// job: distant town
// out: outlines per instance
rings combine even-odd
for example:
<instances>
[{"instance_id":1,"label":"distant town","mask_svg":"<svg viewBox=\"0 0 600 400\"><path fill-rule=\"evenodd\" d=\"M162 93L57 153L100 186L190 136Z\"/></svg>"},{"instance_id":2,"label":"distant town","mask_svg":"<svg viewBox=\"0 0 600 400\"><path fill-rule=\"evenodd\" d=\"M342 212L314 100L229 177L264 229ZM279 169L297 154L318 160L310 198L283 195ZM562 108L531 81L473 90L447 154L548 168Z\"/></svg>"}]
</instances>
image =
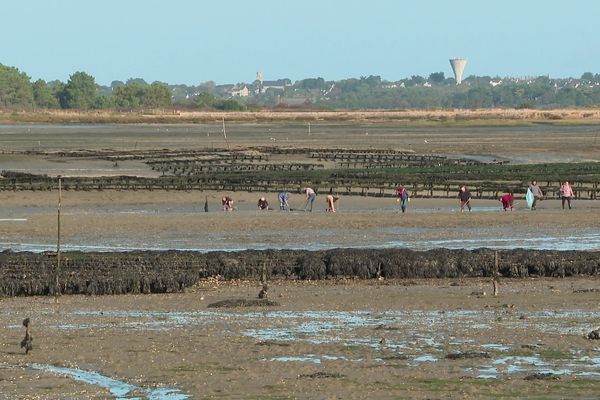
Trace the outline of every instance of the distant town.
<instances>
[{"instance_id":1,"label":"distant town","mask_svg":"<svg viewBox=\"0 0 600 400\"><path fill-rule=\"evenodd\" d=\"M578 78L552 78L548 76L510 77L468 75L463 79L455 74L448 76L443 71L431 73L425 76L415 75L394 81L386 80L374 75L338 80L326 80L320 77L303 79L295 81L284 77L265 77L262 72L257 72L252 81L220 84L210 80L194 85L174 84L163 82L147 82L141 78L131 78L124 81L116 80L109 85L99 85L93 76L81 70L72 74L67 82L38 80L32 81L28 75L17 68L0 64L0 109L110 109L131 110L143 108L172 107L186 109L249 110L265 108L316 109L435 109L456 108L460 109L487 108L580 108L600 105L600 74L585 72Z\"/></svg>"}]
</instances>

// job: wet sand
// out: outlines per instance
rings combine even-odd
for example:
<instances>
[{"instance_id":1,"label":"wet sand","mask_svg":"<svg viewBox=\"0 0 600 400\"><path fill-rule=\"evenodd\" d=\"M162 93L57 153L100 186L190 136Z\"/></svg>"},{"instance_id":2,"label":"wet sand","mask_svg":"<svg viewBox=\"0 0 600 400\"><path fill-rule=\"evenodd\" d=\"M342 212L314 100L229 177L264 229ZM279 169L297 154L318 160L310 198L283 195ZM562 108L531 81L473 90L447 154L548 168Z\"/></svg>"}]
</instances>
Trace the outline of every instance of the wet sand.
<instances>
[{"instance_id":1,"label":"wet sand","mask_svg":"<svg viewBox=\"0 0 600 400\"><path fill-rule=\"evenodd\" d=\"M598 278L508 280L501 281L499 297L490 296L491 283L477 279L455 280L397 281L271 282L270 297L280 303L280 307L253 309L208 309L207 304L230 298L256 298L258 283L205 281L186 293L166 295L85 297L77 296L62 297L57 304L52 298L25 298L3 299L0 313L3 360L0 364L0 392L8 398L107 398L109 390L45 371L31 369L31 365L60 366L94 372L144 389L173 388L197 398L443 398L522 397L594 398L600 389L600 344L583 338L598 322L598 293L575 291L600 288ZM24 331L20 323L25 316L32 318L34 349L25 357L18 347ZM476 358L452 360L445 357L458 352L471 352ZM531 382L524 378L535 373L549 374L550 380Z\"/></svg>"},{"instance_id":2,"label":"wet sand","mask_svg":"<svg viewBox=\"0 0 600 400\"><path fill-rule=\"evenodd\" d=\"M473 212L459 213L458 200L438 199L413 199L406 214L401 214L394 198L341 197L338 213L325 213L325 197L318 195L313 212L279 212L276 195L272 193L232 193L238 211L228 213L221 211L220 198L224 193L204 192L148 192L103 191L99 192L64 192L62 202L62 249L100 251L146 249L231 250L276 248L289 249L323 249L341 247L401 247L424 249L439 247L456 248L475 248L479 247L600 250L600 201L575 201L573 210L561 210L560 200L544 200L536 212L527 211L523 200L517 200L515 212L502 212L499 202L491 200L473 200ZM0 208L0 247L5 249L41 251L55 249L57 216L56 212L57 192L3 192ZM256 200L264 194L275 211L256 211ZM302 209L305 197L294 193L289 200L293 209ZM203 212L205 195L209 202L209 213Z\"/></svg>"},{"instance_id":3,"label":"wet sand","mask_svg":"<svg viewBox=\"0 0 600 400\"><path fill-rule=\"evenodd\" d=\"M598 161L600 148L598 125L556 125L538 124L519 126L486 125L482 126L449 127L436 125L421 127L407 126L407 122L338 122L315 121L311 125L311 136L307 134L306 121L239 124L227 124L227 136L231 148L255 146L298 147L305 148L387 149L413 151L419 154L445 154L457 156L469 156L485 159L504 159L516 163L567 162ZM104 169L103 175L112 175L111 170L118 171L109 160L105 162L36 155L37 150L41 152L110 149L114 150L171 149L226 149L228 144L223 140L220 116L215 124L181 125L92 125L20 126L0 125L0 166L4 164L21 171L31 170L45 173L52 176L61 173L66 176L93 175L95 169ZM140 173L147 174L137 162L122 163L122 168L130 174L137 169ZM31 165L24 164L21 156L9 153L30 151L26 156Z\"/></svg>"}]
</instances>

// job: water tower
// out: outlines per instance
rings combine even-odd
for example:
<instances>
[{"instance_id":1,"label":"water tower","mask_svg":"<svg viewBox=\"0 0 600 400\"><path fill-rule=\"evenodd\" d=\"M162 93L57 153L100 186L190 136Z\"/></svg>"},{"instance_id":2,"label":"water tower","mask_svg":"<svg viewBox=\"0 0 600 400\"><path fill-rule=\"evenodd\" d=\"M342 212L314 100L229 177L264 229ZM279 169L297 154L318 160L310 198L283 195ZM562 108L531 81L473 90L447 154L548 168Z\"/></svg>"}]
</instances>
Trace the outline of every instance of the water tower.
<instances>
[{"instance_id":1,"label":"water tower","mask_svg":"<svg viewBox=\"0 0 600 400\"><path fill-rule=\"evenodd\" d=\"M456 59L451 59L449 60L455 76L456 83L457 85L461 84L462 80L462 77L467 61L468 60L464 59L454 58Z\"/></svg>"}]
</instances>

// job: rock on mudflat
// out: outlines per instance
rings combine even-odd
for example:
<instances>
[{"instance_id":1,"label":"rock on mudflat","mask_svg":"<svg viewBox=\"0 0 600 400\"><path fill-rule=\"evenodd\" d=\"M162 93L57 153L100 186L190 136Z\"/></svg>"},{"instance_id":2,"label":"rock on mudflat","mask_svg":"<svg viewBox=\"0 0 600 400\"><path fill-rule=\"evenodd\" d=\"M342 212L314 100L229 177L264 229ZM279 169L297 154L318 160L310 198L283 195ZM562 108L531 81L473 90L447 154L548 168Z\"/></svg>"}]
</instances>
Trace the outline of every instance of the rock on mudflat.
<instances>
[{"instance_id":1,"label":"rock on mudflat","mask_svg":"<svg viewBox=\"0 0 600 400\"><path fill-rule=\"evenodd\" d=\"M592 331L588 334L587 338L591 340L600 340L600 328L597 329Z\"/></svg>"},{"instance_id":2,"label":"rock on mudflat","mask_svg":"<svg viewBox=\"0 0 600 400\"><path fill-rule=\"evenodd\" d=\"M224 308L247 307L266 307L281 306L277 302L266 299L229 299L209 304L207 307L210 308Z\"/></svg>"},{"instance_id":3,"label":"rock on mudflat","mask_svg":"<svg viewBox=\"0 0 600 400\"><path fill-rule=\"evenodd\" d=\"M559 375L551 373L534 373L529 375L525 376L524 380L560 380L561 378Z\"/></svg>"},{"instance_id":4,"label":"rock on mudflat","mask_svg":"<svg viewBox=\"0 0 600 400\"><path fill-rule=\"evenodd\" d=\"M446 359L454 360L463 359L484 358L490 358L491 356L489 352L482 352L466 351L468 352L464 352L450 353L445 356Z\"/></svg>"}]
</instances>

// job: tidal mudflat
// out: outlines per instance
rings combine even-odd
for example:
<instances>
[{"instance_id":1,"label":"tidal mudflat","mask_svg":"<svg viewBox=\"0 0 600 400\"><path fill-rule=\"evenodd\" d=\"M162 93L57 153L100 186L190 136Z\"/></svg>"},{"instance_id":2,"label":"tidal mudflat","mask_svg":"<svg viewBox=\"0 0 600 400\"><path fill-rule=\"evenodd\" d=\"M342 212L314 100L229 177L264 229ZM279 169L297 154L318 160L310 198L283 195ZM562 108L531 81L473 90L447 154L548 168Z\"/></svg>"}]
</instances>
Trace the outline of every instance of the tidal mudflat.
<instances>
[{"instance_id":1,"label":"tidal mudflat","mask_svg":"<svg viewBox=\"0 0 600 400\"><path fill-rule=\"evenodd\" d=\"M209 303L234 298L254 299L258 291L257 282L208 280L181 294L106 296L99 297L63 296L57 302L51 297L3 298L0 316L4 361L0 368L2 392L27 398L69 398L118 397L126 389L129 396L163 399L229 397L276 398L294 397L317 398L332 395L354 398L364 397L453 398L458 390L466 397L545 395L551 393L570 397L593 398L600 388L600 343L586 338L587 333L598 326L598 296L600 282L595 278L535 279L502 279L498 296L492 296L490 282L478 279L414 280L345 280L310 282L272 281L269 296L281 306L220 309L207 308ZM20 321L25 316L31 317L34 348L27 357L18 347L23 331Z\"/></svg>"}]
</instances>

